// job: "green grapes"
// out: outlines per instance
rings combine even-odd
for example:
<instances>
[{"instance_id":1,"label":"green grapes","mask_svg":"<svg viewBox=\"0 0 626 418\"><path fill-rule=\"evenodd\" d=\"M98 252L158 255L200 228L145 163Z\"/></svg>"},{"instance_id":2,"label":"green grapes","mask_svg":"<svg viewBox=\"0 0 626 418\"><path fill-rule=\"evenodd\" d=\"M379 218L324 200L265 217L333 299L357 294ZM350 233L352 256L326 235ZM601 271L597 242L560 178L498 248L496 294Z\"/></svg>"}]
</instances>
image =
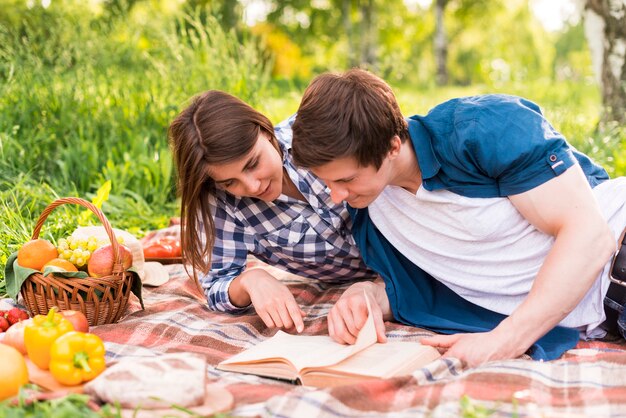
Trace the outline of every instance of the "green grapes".
<instances>
[{"instance_id":1,"label":"green grapes","mask_svg":"<svg viewBox=\"0 0 626 418\"><path fill-rule=\"evenodd\" d=\"M69 237L59 239L57 243L57 248L60 258L67 260L79 268L86 266L92 254L96 249L105 245L110 244L109 238L99 239L93 235L86 238L79 238L72 236L67 236ZM117 242L123 245L124 241L123 237L116 237Z\"/></svg>"},{"instance_id":2,"label":"green grapes","mask_svg":"<svg viewBox=\"0 0 626 418\"><path fill-rule=\"evenodd\" d=\"M57 244L57 248L60 258L67 260L79 268L85 266L88 262L91 256L92 252L96 250L99 246L96 237L90 237L87 239L77 238L69 235L68 237L59 239Z\"/></svg>"}]
</instances>

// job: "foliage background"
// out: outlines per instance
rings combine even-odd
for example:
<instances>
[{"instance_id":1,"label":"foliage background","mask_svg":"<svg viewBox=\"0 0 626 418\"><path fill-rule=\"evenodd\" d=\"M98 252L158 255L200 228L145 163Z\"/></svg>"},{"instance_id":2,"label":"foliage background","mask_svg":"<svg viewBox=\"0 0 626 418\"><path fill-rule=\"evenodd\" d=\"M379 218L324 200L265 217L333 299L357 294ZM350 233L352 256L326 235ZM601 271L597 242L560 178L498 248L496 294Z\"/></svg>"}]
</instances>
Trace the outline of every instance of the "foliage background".
<instances>
[{"instance_id":1,"label":"foliage background","mask_svg":"<svg viewBox=\"0 0 626 418\"><path fill-rule=\"evenodd\" d=\"M559 32L547 32L534 17L527 1L513 0L473 1L449 0L443 20L448 36L448 86L436 85L433 40L435 25L433 7L400 0L369 0L265 1L269 12L264 22L246 25L244 4L230 0L89 0L0 0L0 264L30 236L38 216L48 203L61 196L80 196L89 199L109 180L112 188L103 210L113 225L141 236L146 231L167 225L169 217L177 214L174 171L167 141L167 125L190 97L206 89L220 89L233 93L265 113L276 123L296 111L302 92L312 77L326 70L342 70L360 63L385 78L393 86L405 114L423 113L439 102L456 96L493 92L522 95L540 104L551 122L578 148L596 158L614 176L626 174L626 130L619 125L600 126L600 93L592 73L590 57L580 23L572 23ZM69 233L80 223L97 223L97 219L80 217L83 208L61 207L48 220L42 234L53 241ZM364 21L364 4L375 10L369 28ZM363 43L366 30L375 39L366 49Z\"/></svg>"}]
</instances>

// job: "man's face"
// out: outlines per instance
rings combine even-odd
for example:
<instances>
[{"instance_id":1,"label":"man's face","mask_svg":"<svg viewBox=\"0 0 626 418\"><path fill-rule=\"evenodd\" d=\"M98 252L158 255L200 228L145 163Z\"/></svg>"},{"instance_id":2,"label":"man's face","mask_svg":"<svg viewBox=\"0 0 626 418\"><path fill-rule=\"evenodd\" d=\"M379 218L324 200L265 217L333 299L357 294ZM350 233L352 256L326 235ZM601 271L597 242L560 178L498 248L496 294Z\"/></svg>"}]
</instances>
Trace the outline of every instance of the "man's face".
<instances>
[{"instance_id":1,"label":"man's face","mask_svg":"<svg viewBox=\"0 0 626 418\"><path fill-rule=\"evenodd\" d=\"M355 208L362 208L366 207L377 198L387 184L387 176L389 162L386 158L378 171L373 165L361 167L353 157L344 157L311 169L314 174L324 181L331 191L331 197L334 203L346 202L351 206Z\"/></svg>"}]
</instances>

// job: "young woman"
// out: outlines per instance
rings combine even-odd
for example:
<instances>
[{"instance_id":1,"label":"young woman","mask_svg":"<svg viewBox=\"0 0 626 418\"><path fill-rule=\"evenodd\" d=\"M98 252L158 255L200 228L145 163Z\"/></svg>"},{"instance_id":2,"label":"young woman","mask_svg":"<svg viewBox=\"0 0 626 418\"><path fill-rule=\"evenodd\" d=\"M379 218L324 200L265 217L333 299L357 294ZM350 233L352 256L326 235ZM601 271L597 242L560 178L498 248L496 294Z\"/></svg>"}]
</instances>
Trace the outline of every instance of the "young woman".
<instances>
[{"instance_id":1,"label":"young woman","mask_svg":"<svg viewBox=\"0 0 626 418\"><path fill-rule=\"evenodd\" d=\"M198 280L204 291L211 309L237 314L252 305L268 327L303 329L303 313L287 287L262 268L245 270L248 253L263 261L301 276L330 281L374 278L375 274L366 268L350 233L350 220L344 204L334 204L324 183L307 170L295 168L291 155L291 128L295 115L274 128L268 118L233 96L220 91L208 91L193 99L192 103L177 116L170 126L169 134L178 174L178 185L181 198L181 231L183 258L192 265L194 278Z\"/></svg>"}]
</instances>

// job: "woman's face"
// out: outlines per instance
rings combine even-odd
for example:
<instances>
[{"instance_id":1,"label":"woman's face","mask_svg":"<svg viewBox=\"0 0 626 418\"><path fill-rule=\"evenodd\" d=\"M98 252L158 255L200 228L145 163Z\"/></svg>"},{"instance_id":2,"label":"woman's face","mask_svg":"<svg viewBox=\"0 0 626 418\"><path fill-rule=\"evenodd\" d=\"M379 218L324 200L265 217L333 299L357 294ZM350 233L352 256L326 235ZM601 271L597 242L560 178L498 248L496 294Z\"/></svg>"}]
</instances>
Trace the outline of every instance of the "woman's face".
<instances>
[{"instance_id":1,"label":"woman's face","mask_svg":"<svg viewBox=\"0 0 626 418\"><path fill-rule=\"evenodd\" d=\"M242 158L232 162L221 164L212 164L208 166L208 173L215 182L217 187L239 197L252 197L267 201L273 201L282 193L283 168L281 155L272 143L268 134L261 132L258 137L254 146L250 152Z\"/></svg>"}]
</instances>

